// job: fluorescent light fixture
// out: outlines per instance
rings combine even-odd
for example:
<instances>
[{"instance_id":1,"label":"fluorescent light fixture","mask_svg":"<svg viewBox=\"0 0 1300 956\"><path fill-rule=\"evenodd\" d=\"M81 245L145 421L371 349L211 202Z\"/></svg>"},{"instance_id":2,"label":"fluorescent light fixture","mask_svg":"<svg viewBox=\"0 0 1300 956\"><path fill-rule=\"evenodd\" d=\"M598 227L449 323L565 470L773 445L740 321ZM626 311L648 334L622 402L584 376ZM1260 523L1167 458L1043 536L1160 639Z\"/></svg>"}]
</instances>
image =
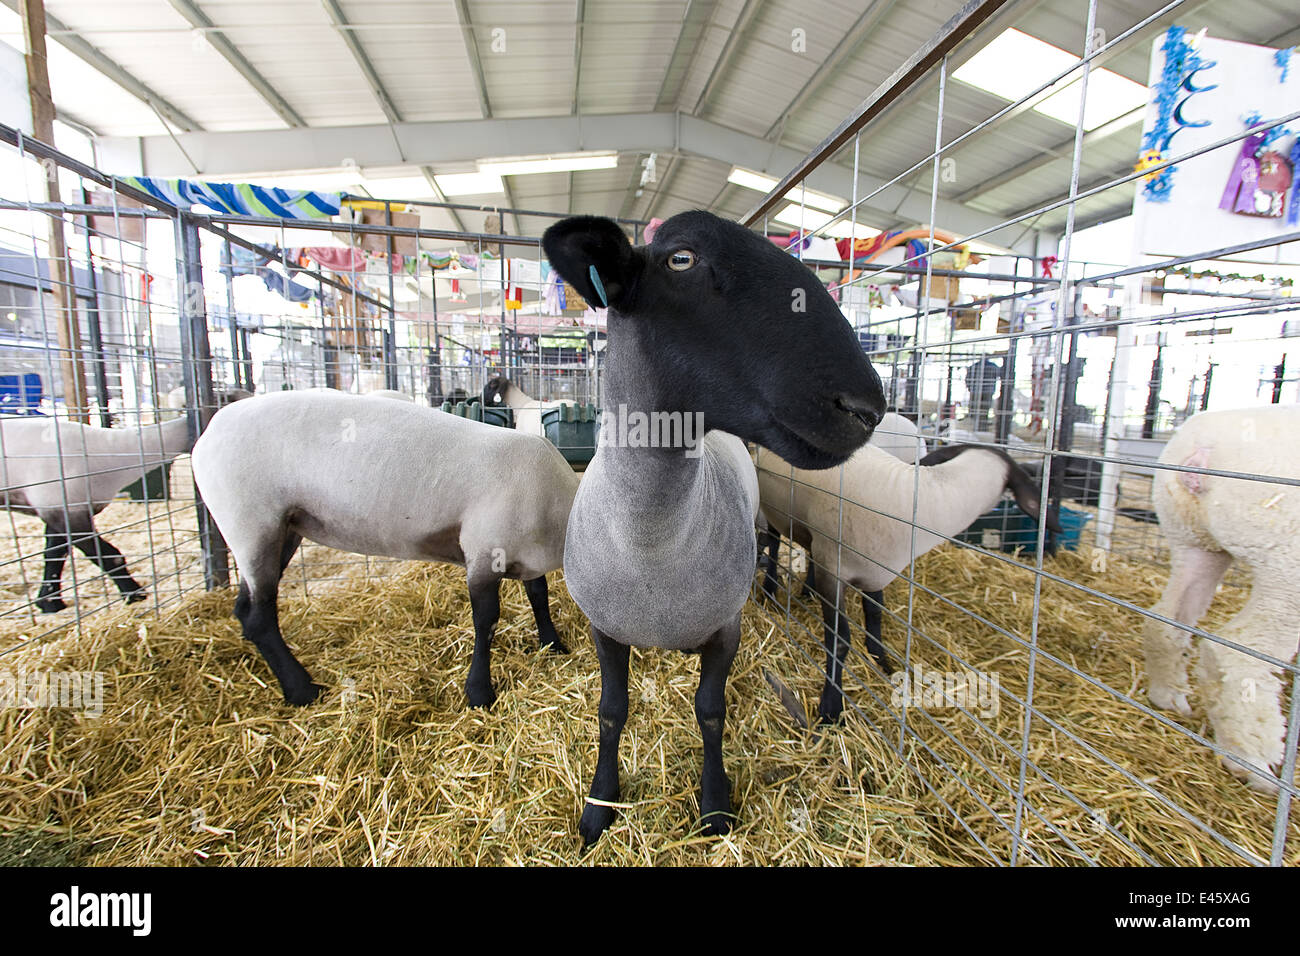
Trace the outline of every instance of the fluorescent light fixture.
<instances>
[{"instance_id":1,"label":"fluorescent light fixture","mask_svg":"<svg viewBox=\"0 0 1300 956\"><path fill-rule=\"evenodd\" d=\"M1090 131L1147 104L1148 92L1146 87L1104 68L1090 70L1084 120L1084 131ZM1076 81L1034 106L1035 110L1073 126L1078 123L1079 111L1080 83ZM1140 114L1133 122L1140 121Z\"/></svg>"},{"instance_id":2,"label":"fluorescent light fixture","mask_svg":"<svg viewBox=\"0 0 1300 956\"><path fill-rule=\"evenodd\" d=\"M826 225L831 219L832 215L809 208L801 208L797 203L791 203L773 216L775 221L803 229L806 232L816 232Z\"/></svg>"},{"instance_id":3,"label":"fluorescent light fixture","mask_svg":"<svg viewBox=\"0 0 1300 956\"><path fill-rule=\"evenodd\" d=\"M614 168L617 164L618 156L614 151L605 153L583 153L535 157L522 157L484 160L477 163L479 172L504 176Z\"/></svg>"},{"instance_id":4,"label":"fluorescent light fixture","mask_svg":"<svg viewBox=\"0 0 1300 956\"><path fill-rule=\"evenodd\" d=\"M829 227L821 231L824 235L834 238L849 238L851 227L854 239L867 239L872 238L880 234L881 230L866 225L860 222L853 224L847 218L836 222Z\"/></svg>"},{"instance_id":5,"label":"fluorescent light fixture","mask_svg":"<svg viewBox=\"0 0 1300 956\"><path fill-rule=\"evenodd\" d=\"M799 205L801 198L804 205L832 213L837 213L848 205L847 201L841 198L807 189L801 185L796 185L783 197ZM759 192L768 193L779 184L779 179L739 167L733 167L727 179L728 182Z\"/></svg>"},{"instance_id":6,"label":"fluorescent light fixture","mask_svg":"<svg viewBox=\"0 0 1300 956\"><path fill-rule=\"evenodd\" d=\"M733 167L727 178L728 182L756 191L764 193L769 192L778 185L779 179L738 167Z\"/></svg>"},{"instance_id":7,"label":"fluorescent light fixture","mask_svg":"<svg viewBox=\"0 0 1300 956\"><path fill-rule=\"evenodd\" d=\"M415 199L428 198L434 196L434 189L424 176L406 176L405 177L375 178L367 177L364 182L365 189L373 196L380 199Z\"/></svg>"},{"instance_id":8,"label":"fluorescent light fixture","mask_svg":"<svg viewBox=\"0 0 1300 956\"><path fill-rule=\"evenodd\" d=\"M1009 28L989 43L952 74L953 78L1009 100L1017 100L1031 93L1049 79L1079 62L1079 58L1064 50L1013 28Z\"/></svg>"},{"instance_id":9,"label":"fluorescent light fixture","mask_svg":"<svg viewBox=\"0 0 1300 956\"><path fill-rule=\"evenodd\" d=\"M1012 102L1028 96L1054 76L1081 62L1080 58L1051 44L1010 27L993 40L952 74L955 79ZM1147 88L1108 69L1094 67L1089 74L1088 100L1084 118L1084 130L1092 130L1145 104L1148 97ZM1036 111L1072 126L1078 123L1080 79L1076 77L1060 90L1047 96L1032 108Z\"/></svg>"},{"instance_id":10,"label":"fluorescent light fixture","mask_svg":"<svg viewBox=\"0 0 1300 956\"><path fill-rule=\"evenodd\" d=\"M324 171L325 172L273 173L261 174L243 181L270 188L280 188L290 190L309 190L329 192L352 192L362 183L362 177L359 171L346 172Z\"/></svg>"},{"instance_id":11,"label":"fluorescent light fixture","mask_svg":"<svg viewBox=\"0 0 1300 956\"><path fill-rule=\"evenodd\" d=\"M435 181L442 192L446 195L504 194L504 184L499 174L481 172L434 175Z\"/></svg>"}]
</instances>

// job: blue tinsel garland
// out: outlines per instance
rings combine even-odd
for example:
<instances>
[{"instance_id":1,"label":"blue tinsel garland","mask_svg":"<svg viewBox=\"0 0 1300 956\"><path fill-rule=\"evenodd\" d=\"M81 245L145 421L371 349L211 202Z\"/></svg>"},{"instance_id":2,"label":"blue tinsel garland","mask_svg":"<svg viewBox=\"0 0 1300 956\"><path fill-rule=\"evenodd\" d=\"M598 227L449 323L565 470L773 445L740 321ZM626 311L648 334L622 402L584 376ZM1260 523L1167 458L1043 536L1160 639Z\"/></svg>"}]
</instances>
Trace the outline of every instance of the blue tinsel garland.
<instances>
[{"instance_id":1,"label":"blue tinsel garland","mask_svg":"<svg viewBox=\"0 0 1300 956\"><path fill-rule=\"evenodd\" d=\"M1144 136L1142 147L1144 152L1154 150L1165 159L1173 138L1183 127L1209 125L1205 122L1195 123L1184 121L1179 114L1187 99L1214 86L1196 87L1190 83L1197 72L1215 65L1214 61L1203 61L1187 38L1185 27L1173 26L1167 30L1162 48L1164 61L1161 77L1153 88L1153 101L1157 109L1156 120ZM1176 166L1167 166L1143 186L1144 194L1149 201L1168 202ZM1179 90L1186 90L1187 95L1179 99Z\"/></svg>"},{"instance_id":2,"label":"blue tinsel garland","mask_svg":"<svg viewBox=\"0 0 1300 956\"><path fill-rule=\"evenodd\" d=\"M1287 212L1287 221L1290 226L1300 225L1300 134L1294 141L1289 157L1292 165L1292 185Z\"/></svg>"}]
</instances>

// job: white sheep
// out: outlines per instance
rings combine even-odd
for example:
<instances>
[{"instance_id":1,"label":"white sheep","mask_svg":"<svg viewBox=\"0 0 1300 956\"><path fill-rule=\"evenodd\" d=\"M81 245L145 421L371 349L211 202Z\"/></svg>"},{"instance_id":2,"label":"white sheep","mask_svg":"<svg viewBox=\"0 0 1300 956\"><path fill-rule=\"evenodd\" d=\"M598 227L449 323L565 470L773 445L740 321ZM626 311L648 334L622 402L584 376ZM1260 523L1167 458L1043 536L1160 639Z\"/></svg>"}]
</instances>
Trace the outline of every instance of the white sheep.
<instances>
[{"instance_id":1,"label":"white sheep","mask_svg":"<svg viewBox=\"0 0 1300 956\"><path fill-rule=\"evenodd\" d=\"M70 547L77 547L112 579L128 603L145 600L145 588L131 577L121 552L96 531L93 517L105 509L122 489L147 472L190 450L189 423L184 416L141 428L103 428L44 417L7 418L0 421L0 477L5 485L0 505L10 511L39 516L46 526L45 567L35 606L47 614L67 608L61 597L63 570ZM217 402L222 405L247 396L241 389L218 392Z\"/></svg>"},{"instance_id":2,"label":"white sheep","mask_svg":"<svg viewBox=\"0 0 1300 956\"><path fill-rule=\"evenodd\" d=\"M378 389L370 392L364 393L366 397L381 398L385 398L415 404L415 398L400 391L388 389Z\"/></svg>"},{"instance_id":3,"label":"white sheep","mask_svg":"<svg viewBox=\"0 0 1300 956\"><path fill-rule=\"evenodd\" d=\"M885 451L904 462L915 464L925 452L925 444L915 423L901 415L893 412L889 412L884 415L868 443ZM814 564L809 564L800 593L802 597L810 597L815 591L816 570ZM759 547L761 552L766 548L779 547L779 538L775 543L768 541L765 528L759 528Z\"/></svg>"},{"instance_id":4,"label":"white sheep","mask_svg":"<svg viewBox=\"0 0 1300 956\"><path fill-rule=\"evenodd\" d=\"M485 407L511 407L514 411L514 429L530 434L544 435L543 414L564 404L558 401L540 401L531 397L505 376L495 376L487 382L482 393L482 401Z\"/></svg>"},{"instance_id":5,"label":"white sheep","mask_svg":"<svg viewBox=\"0 0 1300 956\"><path fill-rule=\"evenodd\" d=\"M916 424L902 415L893 412L889 412L884 415L868 443L883 450L905 462L915 464L925 453L925 443L919 439L920 432Z\"/></svg>"},{"instance_id":6,"label":"white sheep","mask_svg":"<svg viewBox=\"0 0 1300 956\"><path fill-rule=\"evenodd\" d=\"M944 446L912 465L869 443L857 451L841 469L813 471L795 468L771 452L759 450L757 462L763 519L766 523L768 550L760 565L764 568L763 593L777 600L776 567L780 535L785 535L807 550L817 573L810 583L822 600L828 670L818 713L825 722L839 719L843 708L841 675L851 640L846 608L849 585L861 592L867 646L886 674L893 672L881 638L884 589L911 561L963 530L995 505L1009 489L1024 512L1037 521L1040 504L1039 490L1030 477L1002 451L961 445ZM1048 528L1059 533L1059 525L1049 516ZM913 542L914 503L916 528Z\"/></svg>"},{"instance_id":7,"label":"white sheep","mask_svg":"<svg viewBox=\"0 0 1300 956\"><path fill-rule=\"evenodd\" d=\"M466 567L476 646L465 689L471 706L489 706L495 699L490 676L490 643L499 615L499 582L504 576L523 580L538 626L540 645L567 652L549 616L545 574L562 566L564 531L579 480L558 451L545 439L475 422L416 405L330 391L278 392L231 406L214 416L192 453L195 480L238 565L242 578L235 607L245 637L256 645L279 681L287 702L302 706L315 700L321 689L286 647L278 625L277 599L280 577L303 538L344 551L402 559L447 562Z\"/></svg>"},{"instance_id":8,"label":"white sheep","mask_svg":"<svg viewBox=\"0 0 1300 956\"><path fill-rule=\"evenodd\" d=\"M1221 638L1289 663L1296 657L1299 631L1296 624L1297 582L1300 578L1300 488L1266 481L1160 469L1153 483L1153 504L1171 551L1171 574L1160 601L1150 610L1167 618L1195 626L1210 605L1219 582L1234 559L1250 568L1252 583L1248 603L1217 634ZM1280 698L1286 685L1277 666L1209 640L1201 640L1198 679L1217 744L1254 767L1254 772L1224 756L1225 767L1261 792L1276 792L1276 781L1263 772L1282 763L1285 725ZM1271 406L1252 409L1201 413L1179 427L1158 459L1159 464L1300 480L1300 457L1295 444L1300 428L1300 406ZM1191 633L1148 617L1144 624L1144 647L1151 703L1160 708L1189 715L1187 669L1192 649Z\"/></svg>"}]
</instances>

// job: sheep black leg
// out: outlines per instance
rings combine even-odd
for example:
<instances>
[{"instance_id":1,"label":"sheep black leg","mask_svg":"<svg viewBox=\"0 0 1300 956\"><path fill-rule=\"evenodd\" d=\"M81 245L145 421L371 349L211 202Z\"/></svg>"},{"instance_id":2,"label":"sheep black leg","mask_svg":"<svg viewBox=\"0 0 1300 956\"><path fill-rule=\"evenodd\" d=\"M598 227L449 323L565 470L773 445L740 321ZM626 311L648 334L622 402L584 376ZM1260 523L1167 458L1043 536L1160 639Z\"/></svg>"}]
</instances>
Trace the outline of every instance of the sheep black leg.
<instances>
[{"instance_id":1,"label":"sheep black leg","mask_svg":"<svg viewBox=\"0 0 1300 956\"><path fill-rule=\"evenodd\" d=\"M701 676L695 699L695 709L703 740L703 763L700 798L702 831L706 836L723 835L729 832L734 821L730 800L731 785L724 768L722 754L722 739L725 720L725 689L730 669L740 642L740 621L738 617L734 623L716 633L701 650Z\"/></svg>"},{"instance_id":2,"label":"sheep black leg","mask_svg":"<svg viewBox=\"0 0 1300 956\"><path fill-rule=\"evenodd\" d=\"M85 528L73 527L75 545L111 579L118 588L128 604L145 600L147 595L144 586L135 580L129 572L125 559L119 550L96 532L92 526Z\"/></svg>"},{"instance_id":3,"label":"sheep black leg","mask_svg":"<svg viewBox=\"0 0 1300 956\"><path fill-rule=\"evenodd\" d=\"M815 564L810 554L808 560L808 566L801 594L801 598L807 599L815 596L817 592Z\"/></svg>"},{"instance_id":4,"label":"sheep black leg","mask_svg":"<svg viewBox=\"0 0 1300 956\"><path fill-rule=\"evenodd\" d=\"M303 539L301 535L290 530L286 530L284 541L281 547L280 564L280 575L282 575L296 553Z\"/></svg>"},{"instance_id":5,"label":"sheep black leg","mask_svg":"<svg viewBox=\"0 0 1300 956\"><path fill-rule=\"evenodd\" d=\"M68 538L60 522L51 523L47 522L45 539L46 543L44 554L45 561L42 584L39 590L35 604L43 613L53 613L65 609L67 605L60 597L62 572L69 549Z\"/></svg>"},{"instance_id":6,"label":"sheep black leg","mask_svg":"<svg viewBox=\"0 0 1300 956\"><path fill-rule=\"evenodd\" d=\"M490 665L491 643L500 613L499 589L500 577L492 577L485 580L470 580L469 591L475 635L474 650L465 689L470 707L490 707L497 699L491 680Z\"/></svg>"},{"instance_id":7,"label":"sheep black leg","mask_svg":"<svg viewBox=\"0 0 1300 956\"><path fill-rule=\"evenodd\" d=\"M843 587L832 578L831 595L821 593L824 627L824 643L826 651L826 677L819 705L819 715L822 723L835 723L841 718L843 707L842 684L845 660L850 646L849 619L834 595L843 593Z\"/></svg>"},{"instance_id":8,"label":"sheep black leg","mask_svg":"<svg viewBox=\"0 0 1300 956\"><path fill-rule=\"evenodd\" d=\"M592 634L600 664L602 685L599 709L599 749L596 769L590 792L590 799L616 803L620 798L618 759L619 744L628 713L628 675L630 648L607 637L593 626ZM615 811L613 807L587 802L578 827L585 847L590 847L613 822Z\"/></svg>"},{"instance_id":9,"label":"sheep black leg","mask_svg":"<svg viewBox=\"0 0 1300 956\"><path fill-rule=\"evenodd\" d=\"M883 590L862 593L862 602L867 649L878 663L884 674L888 676L894 671L882 639L883 597Z\"/></svg>"},{"instance_id":10,"label":"sheep black leg","mask_svg":"<svg viewBox=\"0 0 1300 956\"><path fill-rule=\"evenodd\" d=\"M310 675L294 656L285 643L278 623L278 580L273 584L251 588L246 580L241 582L234 611L243 628L243 636L255 645L279 682L286 702L298 706L305 706L315 701L323 688L312 682Z\"/></svg>"},{"instance_id":11,"label":"sheep black leg","mask_svg":"<svg viewBox=\"0 0 1300 956\"><path fill-rule=\"evenodd\" d=\"M779 549L781 539L780 534L770 529L758 531L758 537L760 553L759 566L763 571L763 577L761 586L763 594L774 603L778 602L778 592L777 573Z\"/></svg>"},{"instance_id":12,"label":"sheep black leg","mask_svg":"<svg viewBox=\"0 0 1300 956\"><path fill-rule=\"evenodd\" d=\"M539 647L544 649L549 647L558 653L565 654L570 653L567 647L562 641L551 619L548 597L548 585L544 575L523 582L537 624L539 637Z\"/></svg>"}]
</instances>

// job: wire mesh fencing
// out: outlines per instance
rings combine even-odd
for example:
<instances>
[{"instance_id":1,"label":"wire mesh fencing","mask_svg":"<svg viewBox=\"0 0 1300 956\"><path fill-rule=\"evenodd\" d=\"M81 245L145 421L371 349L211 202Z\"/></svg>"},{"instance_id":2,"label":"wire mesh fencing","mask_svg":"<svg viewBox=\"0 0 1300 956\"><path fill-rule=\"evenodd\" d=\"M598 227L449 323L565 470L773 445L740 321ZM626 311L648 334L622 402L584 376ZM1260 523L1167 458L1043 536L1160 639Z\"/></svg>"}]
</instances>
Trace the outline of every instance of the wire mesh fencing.
<instances>
[{"instance_id":1,"label":"wire mesh fencing","mask_svg":"<svg viewBox=\"0 0 1300 956\"><path fill-rule=\"evenodd\" d=\"M1295 863L1300 846L1292 813L1297 745L1296 586L1287 576L1286 520L1300 472L1278 456L1269 417L1299 398L1281 340L1291 332L1294 231L1158 255L1135 244L1101 260L1076 251L1079 228L1198 156L1234 155L1248 139L1295 123L1295 111L1244 125L1197 147L1161 149L1141 167L1084 181L1110 122L1091 119L1094 83L1107 57L1161 38L1183 4L1171 3L1105 37L1094 1L1077 18L1080 58L994 109L965 89L951 58L995 34L998 2L974 0L744 217L822 276L881 374L892 413L876 431L882 458L809 475L757 450L766 531L754 598L804 666L796 678L821 689L822 716L868 721L944 816L952 838L994 863L1197 863L1224 855L1247 864ZM152 612L229 579L229 559L194 490L184 452L221 404L246 392L327 388L389 396L548 433L579 470L594 450L604 330L594 310L547 269L534 236L421 228L416 204L353 197L345 220L324 222L183 211L7 129L4 159L20 172L26 193L0 198L0 440L8 533L1 560L0 654L126 607ZM1016 184L992 159L1009 122L1064 93L1075 131L1016 212L969 216L966 199ZM1171 529L1161 500L1208 495L1226 483L1239 507L1225 525L1257 532L1240 541L1190 528ZM1175 433L1202 412L1245 411L1233 437L1246 456L1225 464L1196 442L1170 459ZM285 586L307 589L384 563L309 545L285 574ZM909 116L906 136L872 138L873 125L890 112Z\"/></svg>"},{"instance_id":2,"label":"wire mesh fencing","mask_svg":"<svg viewBox=\"0 0 1300 956\"><path fill-rule=\"evenodd\" d=\"M592 452L602 329L581 299L544 274L537 237L421 229L417 203L349 197L338 219L300 220L181 210L13 130L4 130L7 181L27 184L23 194L0 197L0 291L6 307L0 344L0 442L8 533L1 562L5 605L0 612L0 654L65 631L120 608L151 613L231 578L229 557L194 488L186 452L221 405L252 393L323 388L402 399L480 418L488 404L499 406L487 420L513 427L513 405L534 408L539 430L548 426L579 469ZM285 586L304 588L376 570L388 561L308 544L285 575Z\"/></svg>"},{"instance_id":3,"label":"wire mesh fencing","mask_svg":"<svg viewBox=\"0 0 1300 956\"><path fill-rule=\"evenodd\" d=\"M1206 234L1148 247L1140 237L1097 263L1076 252L1076 233L1142 197L1135 231L1172 214L1142 192L1163 173L1209 155L1228 169L1249 137L1288 136L1297 113L1251 118L1212 142L1180 150L1169 134L1139 162L1086 183L1080 171L1105 163L1106 59L1143 44L1153 47L1153 103L1125 118L1160 126L1162 84L1192 92L1198 39L1172 24L1183 5L1174 2L1106 36L1094 1L1077 12L1077 57L991 111L962 64L1006 28L990 18L1002 4L971 2L780 182L743 219L804 259L839 300L883 379L891 412L866 450L836 472L799 472L767 451L757 453L766 533L756 598L808 667L805 678L824 681L820 715L868 721L948 817L955 836L995 863L1198 864L1210 847L1246 864L1296 862L1297 629L1286 610L1299 604L1285 516L1300 476L1300 458L1278 451L1298 398L1285 358L1297 233L1282 222L1231 245ZM1045 159L1008 172L991 158L1008 122L1067 90L1073 138ZM969 206L1016 182L1027 191L1014 214L965 218ZM888 137L872 135L892 111Z\"/></svg>"}]
</instances>

